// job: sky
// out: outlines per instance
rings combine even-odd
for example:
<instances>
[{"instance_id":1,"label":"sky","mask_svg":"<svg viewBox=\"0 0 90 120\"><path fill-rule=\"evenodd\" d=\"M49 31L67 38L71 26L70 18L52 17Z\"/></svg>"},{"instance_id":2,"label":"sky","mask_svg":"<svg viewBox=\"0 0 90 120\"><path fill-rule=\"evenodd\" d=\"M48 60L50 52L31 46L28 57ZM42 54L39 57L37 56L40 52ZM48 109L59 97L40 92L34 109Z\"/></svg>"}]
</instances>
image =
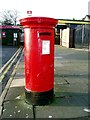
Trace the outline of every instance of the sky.
<instances>
[{"instance_id":1,"label":"sky","mask_svg":"<svg viewBox=\"0 0 90 120\"><path fill-rule=\"evenodd\" d=\"M2 9L9 9L7 10L17 9L19 12L19 19L27 17L27 11L32 11L32 16L39 16L50 17L58 19L72 19L74 18L78 20L83 18L84 17L88 14L88 3L90 0L0 0L0 11L2 11Z\"/></svg>"}]
</instances>

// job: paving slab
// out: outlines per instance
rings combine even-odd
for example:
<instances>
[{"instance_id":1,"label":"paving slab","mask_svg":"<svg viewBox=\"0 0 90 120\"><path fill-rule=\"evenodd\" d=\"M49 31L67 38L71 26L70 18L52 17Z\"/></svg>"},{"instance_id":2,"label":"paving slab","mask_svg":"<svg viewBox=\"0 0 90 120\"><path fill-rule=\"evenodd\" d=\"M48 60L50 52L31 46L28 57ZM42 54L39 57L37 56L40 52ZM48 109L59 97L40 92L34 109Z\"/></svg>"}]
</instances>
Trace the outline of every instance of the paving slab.
<instances>
[{"instance_id":1,"label":"paving slab","mask_svg":"<svg viewBox=\"0 0 90 120\"><path fill-rule=\"evenodd\" d=\"M24 100L13 100L11 101L5 101L4 104L3 114L2 118L33 118L33 117L32 114L33 116L32 110L32 106L28 105Z\"/></svg>"}]
</instances>

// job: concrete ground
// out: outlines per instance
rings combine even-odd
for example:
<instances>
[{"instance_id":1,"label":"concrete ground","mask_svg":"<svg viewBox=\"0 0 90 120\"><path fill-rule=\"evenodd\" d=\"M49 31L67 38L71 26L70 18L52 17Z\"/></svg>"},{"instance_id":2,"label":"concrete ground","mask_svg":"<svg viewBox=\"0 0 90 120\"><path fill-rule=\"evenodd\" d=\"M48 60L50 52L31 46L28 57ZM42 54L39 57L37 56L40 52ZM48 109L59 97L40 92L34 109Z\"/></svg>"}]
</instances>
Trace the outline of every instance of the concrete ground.
<instances>
[{"instance_id":1,"label":"concrete ground","mask_svg":"<svg viewBox=\"0 0 90 120\"><path fill-rule=\"evenodd\" d=\"M61 120L64 119L64 120L68 119L73 120L71 119L80 120L86 120L90 119L89 116L89 112L86 111L88 107L89 103L88 96L89 98L88 87L88 63L88 52L84 50L79 50L68 48L61 47L59 46L55 46L55 68L54 87L55 99L53 103L49 105L45 106L36 106L35 109L35 117L38 118L57 118ZM32 105L26 103L25 100L24 87L25 83L24 64L23 55L17 67L16 68L16 73L11 84L6 96L3 102L3 109L1 117L1 119L6 118L33 118L33 110Z\"/></svg>"}]
</instances>

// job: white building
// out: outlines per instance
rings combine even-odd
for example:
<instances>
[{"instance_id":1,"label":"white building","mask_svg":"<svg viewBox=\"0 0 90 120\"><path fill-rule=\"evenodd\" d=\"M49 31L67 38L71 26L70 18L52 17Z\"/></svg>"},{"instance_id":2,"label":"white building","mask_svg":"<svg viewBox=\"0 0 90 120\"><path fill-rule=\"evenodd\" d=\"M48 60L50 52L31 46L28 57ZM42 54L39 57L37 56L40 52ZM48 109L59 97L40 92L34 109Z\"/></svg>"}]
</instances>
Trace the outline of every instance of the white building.
<instances>
[{"instance_id":1,"label":"white building","mask_svg":"<svg viewBox=\"0 0 90 120\"><path fill-rule=\"evenodd\" d=\"M86 15L83 19L85 21L90 21L90 15Z\"/></svg>"}]
</instances>

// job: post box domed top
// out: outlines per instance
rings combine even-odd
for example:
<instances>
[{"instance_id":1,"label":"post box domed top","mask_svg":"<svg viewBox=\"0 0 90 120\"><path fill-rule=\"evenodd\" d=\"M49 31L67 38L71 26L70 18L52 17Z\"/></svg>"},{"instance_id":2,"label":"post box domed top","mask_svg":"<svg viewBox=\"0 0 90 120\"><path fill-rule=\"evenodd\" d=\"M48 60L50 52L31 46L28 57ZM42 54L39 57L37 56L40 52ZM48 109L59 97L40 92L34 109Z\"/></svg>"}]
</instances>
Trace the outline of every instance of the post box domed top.
<instances>
[{"instance_id":1,"label":"post box domed top","mask_svg":"<svg viewBox=\"0 0 90 120\"><path fill-rule=\"evenodd\" d=\"M43 17L26 17L28 18L20 19L20 23L24 28L27 27L54 27L58 22L58 20L53 18Z\"/></svg>"}]
</instances>

